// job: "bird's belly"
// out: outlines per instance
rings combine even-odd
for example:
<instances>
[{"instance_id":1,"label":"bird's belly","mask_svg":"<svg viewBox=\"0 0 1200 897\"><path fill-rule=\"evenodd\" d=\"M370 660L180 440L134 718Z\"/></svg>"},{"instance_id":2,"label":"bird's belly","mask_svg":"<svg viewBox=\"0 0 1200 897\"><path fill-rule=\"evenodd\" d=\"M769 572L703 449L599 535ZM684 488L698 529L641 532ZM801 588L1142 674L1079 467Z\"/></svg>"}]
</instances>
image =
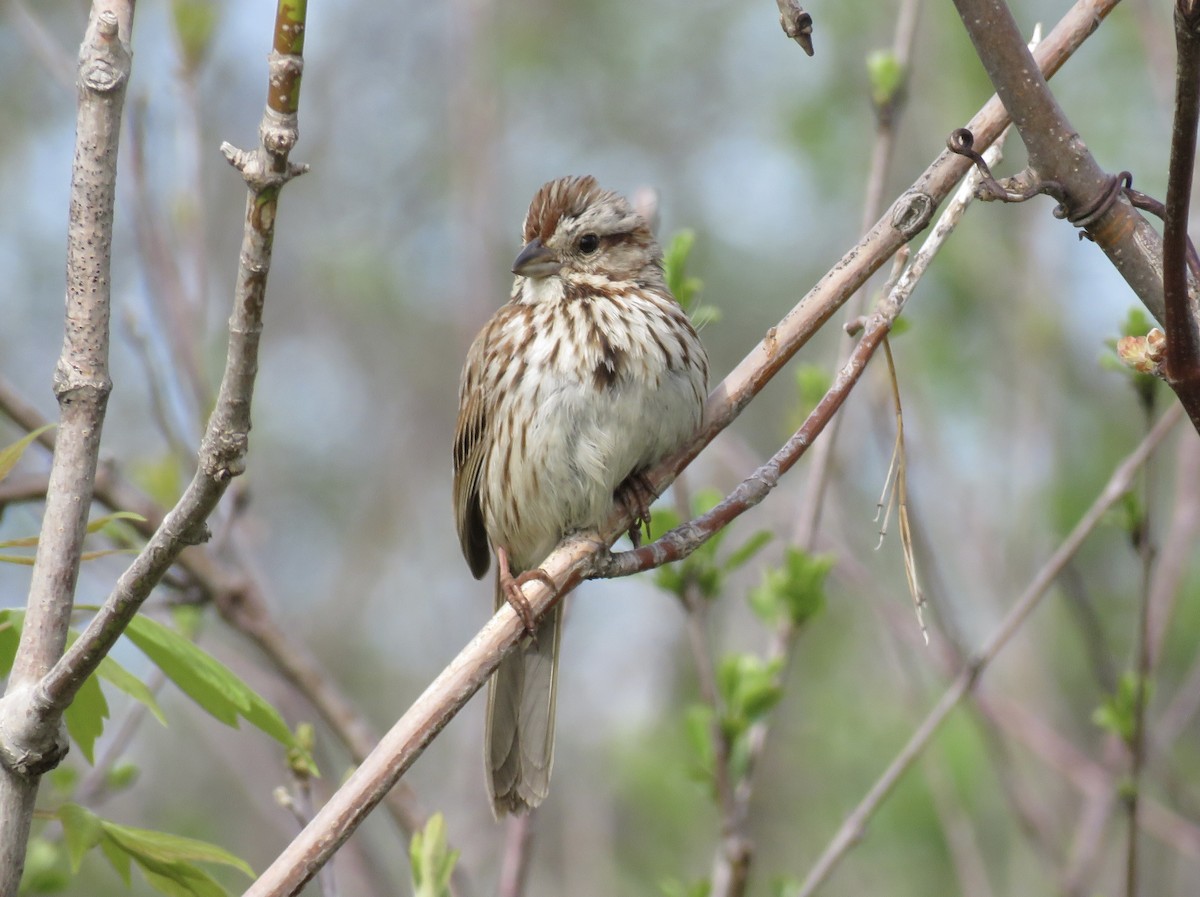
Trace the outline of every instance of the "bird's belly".
<instances>
[{"instance_id":1,"label":"bird's belly","mask_svg":"<svg viewBox=\"0 0 1200 897\"><path fill-rule=\"evenodd\" d=\"M649 380L623 376L607 387L564 377L540 381L535 392L523 397L534 409L523 437L515 433L505 458L496 453L488 462L484 511L487 529L509 552L518 570L538 564L566 533L600 525L611 506L615 489L633 472L652 465L682 443L698 427L701 410L696 384L682 372L662 370Z\"/></svg>"}]
</instances>

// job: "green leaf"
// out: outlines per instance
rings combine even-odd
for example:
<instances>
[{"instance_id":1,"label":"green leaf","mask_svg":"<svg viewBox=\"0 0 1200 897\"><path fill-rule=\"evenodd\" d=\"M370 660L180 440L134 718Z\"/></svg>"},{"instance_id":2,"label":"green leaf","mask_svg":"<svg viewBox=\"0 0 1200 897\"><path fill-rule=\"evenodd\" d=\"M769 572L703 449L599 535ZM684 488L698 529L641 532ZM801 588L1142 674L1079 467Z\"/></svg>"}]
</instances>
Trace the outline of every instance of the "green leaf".
<instances>
[{"instance_id":1,"label":"green leaf","mask_svg":"<svg viewBox=\"0 0 1200 897\"><path fill-rule=\"evenodd\" d=\"M1106 697L1099 707L1093 712L1092 719L1093 723L1101 728L1114 733L1127 743L1132 743L1135 733L1137 718L1137 706L1140 689L1143 707L1148 704L1152 690L1153 683L1140 678L1135 671L1126 671L1121 677L1114 693Z\"/></svg>"},{"instance_id":2,"label":"green leaf","mask_svg":"<svg viewBox=\"0 0 1200 897\"><path fill-rule=\"evenodd\" d=\"M47 424L27 434L15 442L0 449L0 481L6 478L29 446L43 433L53 428L55 424Z\"/></svg>"},{"instance_id":3,"label":"green leaf","mask_svg":"<svg viewBox=\"0 0 1200 897\"><path fill-rule=\"evenodd\" d=\"M204 841L157 831L126 826L104 819L99 819L103 834L140 864L149 861L161 864L175 864L195 862L204 862L232 867L253 878L255 873L245 861L221 847Z\"/></svg>"},{"instance_id":4,"label":"green leaf","mask_svg":"<svg viewBox=\"0 0 1200 897\"><path fill-rule=\"evenodd\" d=\"M19 644L20 630L23 620L24 612L16 609L0 609L0 677L7 677L15 660L15 655Z\"/></svg>"},{"instance_id":5,"label":"green leaf","mask_svg":"<svg viewBox=\"0 0 1200 897\"><path fill-rule=\"evenodd\" d=\"M765 571L760 585L751 591L748 597L751 607L760 618L769 623L776 623L786 619L793 627L802 625L822 610L825 604L825 581L835 562L833 555L812 555L798 548L790 546L786 549L782 565Z\"/></svg>"},{"instance_id":6,"label":"green leaf","mask_svg":"<svg viewBox=\"0 0 1200 897\"><path fill-rule=\"evenodd\" d=\"M877 109L885 108L895 103L904 81L904 68L892 50L876 51L869 54L866 62L870 85L872 102Z\"/></svg>"},{"instance_id":7,"label":"green leaf","mask_svg":"<svg viewBox=\"0 0 1200 897\"><path fill-rule=\"evenodd\" d=\"M131 885L131 871L132 863L129 854L117 844L108 838L102 838L99 847L113 868L121 878L127 888Z\"/></svg>"},{"instance_id":8,"label":"green leaf","mask_svg":"<svg viewBox=\"0 0 1200 897\"><path fill-rule=\"evenodd\" d=\"M19 894L49 894L63 891L71 882L72 877L63 858L63 852L60 846L42 837L30 838L26 852L24 870L18 890Z\"/></svg>"},{"instance_id":9,"label":"green leaf","mask_svg":"<svg viewBox=\"0 0 1200 897\"><path fill-rule=\"evenodd\" d=\"M781 665L779 660L769 662L755 655L747 653L736 653L725 656L717 666L716 675L717 686L722 702L724 713L721 726L731 740L736 738L777 704L782 695L782 689L778 681Z\"/></svg>"},{"instance_id":10,"label":"green leaf","mask_svg":"<svg viewBox=\"0 0 1200 897\"><path fill-rule=\"evenodd\" d=\"M79 747L89 764L94 763L94 747L95 741L103 731L104 722L109 716L109 709L97 678L90 675L84 682L64 714L65 723L69 734Z\"/></svg>"},{"instance_id":11,"label":"green leaf","mask_svg":"<svg viewBox=\"0 0 1200 897\"><path fill-rule=\"evenodd\" d=\"M415 897L446 897L450 894L449 883L460 852L448 849L445 820L443 814L439 812L432 814L423 831L414 832L410 845L410 857Z\"/></svg>"},{"instance_id":12,"label":"green leaf","mask_svg":"<svg viewBox=\"0 0 1200 897\"><path fill-rule=\"evenodd\" d=\"M225 724L237 728L239 716L290 749L299 746L279 712L234 673L182 635L147 617L138 614L131 622L124 634L140 649L185 693L211 715Z\"/></svg>"},{"instance_id":13,"label":"green leaf","mask_svg":"<svg viewBox=\"0 0 1200 897\"><path fill-rule=\"evenodd\" d=\"M63 827L64 837L72 871L78 873L84 854L100 842L102 831L100 819L84 807L71 803L65 803L57 810L56 815Z\"/></svg>"},{"instance_id":14,"label":"green leaf","mask_svg":"<svg viewBox=\"0 0 1200 897\"><path fill-rule=\"evenodd\" d=\"M148 884L169 897L228 897L224 888L206 872L197 866L185 863L163 863L150 859L134 857Z\"/></svg>"},{"instance_id":15,"label":"green leaf","mask_svg":"<svg viewBox=\"0 0 1200 897\"><path fill-rule=\"evenodd\" d=\"M97 671L98 675L134 699L148 708L162 725L167 726L166 719L154 695L141 679L131 673L107 655L101 662Z\"/></svg>"}]
</instances>

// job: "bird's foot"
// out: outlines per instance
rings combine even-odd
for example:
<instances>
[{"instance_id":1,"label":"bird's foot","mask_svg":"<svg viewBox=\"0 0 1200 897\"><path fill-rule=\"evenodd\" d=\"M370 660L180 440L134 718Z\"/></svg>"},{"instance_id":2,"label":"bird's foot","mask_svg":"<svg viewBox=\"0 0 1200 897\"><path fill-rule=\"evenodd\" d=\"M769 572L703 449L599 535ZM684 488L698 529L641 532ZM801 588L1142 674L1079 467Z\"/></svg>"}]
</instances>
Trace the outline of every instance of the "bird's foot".
<instances>
[{"instance_id":1,"label":"bird's foot","mask_svg":"<svg viewBox=\"0 0 1200 897\"><path fill-rule=\"evenodd\" d=\"M633 518L628 534L635 549L640 547L643 525L649 539L651 518L650 507L658 496L644 472L633 472L619 485L614 494L615 498Z\"/></svg>"}]
</instances>

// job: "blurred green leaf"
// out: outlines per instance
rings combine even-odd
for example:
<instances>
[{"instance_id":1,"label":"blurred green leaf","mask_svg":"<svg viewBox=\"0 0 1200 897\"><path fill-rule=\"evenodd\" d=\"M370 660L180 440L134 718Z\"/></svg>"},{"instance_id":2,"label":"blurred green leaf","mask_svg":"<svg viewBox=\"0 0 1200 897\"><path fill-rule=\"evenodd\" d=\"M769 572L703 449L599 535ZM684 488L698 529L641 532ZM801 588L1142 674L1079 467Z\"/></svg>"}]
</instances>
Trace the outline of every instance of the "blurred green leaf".
<instances>
[{"instance_id":1,"label":"blurred green leaf","mask_svg":"<svg viewBox=\"0 0 1200 897\"><path fill-rule=\"evenodd\" d=\"M173 22L180 49L184 71L191 73L197 70L207 55L218 20L218 6L210 0L173 0L172 5Z\"/></svg>"},{"instance_id":2,"label":"blurred green leaf","mask_svg":"<svg viewBox=\"0 0 1200 897\"><path fill-rule=\"evenodd\" d=\"M762 583L749 593L749 603L757 615L766 622L774 624L786 619L794 626L801 626L825 607L825 581L835 562L834 556L828 554L814 555L790 545L785 552L782 564L764 571Z\"/></svg>"},{"instance_id":3,"label":"blurred green leaf","mask_svg":"<svg viewBox=\"0 0 1200 897\"><path fill-rule=\"evenodd\" d=\"M63 828L64 836L72 871L78 873L84 855L99 843L102 836L102 831L99 818L89 811L76 804L66 803L59 808L56 814Z\"/></svg>"},{"instance_id":4,"label":"blurred green leaf","mask_svg":"<svg viewBox=\"0 0 1200 897\"><path fill-rule=\"evenodd\" d=\"M783 693L778 680L782 666L780 660L768 661L751 653L733 653L722 658L716 668L716 681L723 708L722 728L731 743L777 704Z\"/></svg>"},{"instance_id":5,"label":"blurred green leaf","mask_svg":"<svg viewBox=\"0 0 1200 897\"><path fill-rule=\"evenodd\" d=\"M675 234L665 247L663 260L664 276L669 288L682 307L690 312L693 299L702 286L700 280L686 276L687 260L694 246L696 235L694 231L686 229Z\"/></svg>"},{"instance_id":6,"label":"blurred green leaf","mask_svg":"<svg viewBox=\"0 0 1200 897\"><path fill-rule=\"evenodd\" d=\"M904 68L892 50L878 50L869 54L866 63L872 102L876 109L882 109L894 104L904 81Z\"/></svg>"},{"instance_id":7,"label":"blurred green leaf","mask_svg":"<svg viewBox=\"0 0 1200 897\"><path fill-rule=\"evenodd\" d=\"M103 731L104 722L109 716L109 707L95 675L85 680L65 712L64 717L69 735L78 745L83 755L89 764L94 763L94 745L96 740Z\"/></svg>"},{"instance_id":8,"label":"blurred green leaf","mask_svg":"<svg viewBox=\"0 0 1200 897\"><path fill-rule=\"evenodd\" d=\"M449 882L461 851L448 849L445 819L442 813L438 812L432 815L423 830L414 833L410 845L410 857L415 897L447 897L450 893Z\"/></svg>"},{"instance_id":9,"label":"blurred green leaf","mask_svg":"<svg viewBox=\"0 0 1200 897\"><path fill-rule=\"evenodd\" d=\"M66 889L72 880L72 876L59 845L41 837L32 837L28 844L25 857L25 865L18 891L19 894L48 894L61 892Z\"/></svg>"},{"instance_id":10,"label":"blurred green leaf","mask_svg":"<svg viewBox=\"0 0 1200 897\"><path fill-rule=\"evenodd\" d=\"M23 621L24 612L13 608L0 609L0 677L6 677L11 670L19 643L21 625Z\"/></svg>"},{"instance_id":11,"label":"blurred green leaf","mask_svg":"<svg viewBox=\"0 0 1200 897\"><path fill-rule=\"evenodd\" d=\"M218 720L236 728L240 717L289 748L301 749L293 734L277 711L234 673L182 635L143 615L137 615L124 633L136 645L189 697Z\"/></svg>"},{"instance_id":12,"label":"blurred green leaf","mask_svg":"<svg viewBox=\"0 0 1200 897\"><path fill-rule=\"evenodd\" d=\"M97 671L98 675L134 699L148 708L162 725L167 725L166 719L154 695L141 679L131 673L107 655L101 662Z\"/></svg>"},{"instance_id":13,"label":"blurred green leaf","mask_svg":"<svg viewBox=\"0 0 1200 897\"><path fill-rule=\"evenodd\" d=\"M137 778L139 770L135 763L117 763L110 769L105 778L107 788L111 791L118 791L129 787Z\"/></svg>"},{"instance_id":14,"label":"blurred green leaf","mask_svg":"<svg viewBox=\"0 0 1200 897\"><path fill-rule=\"evenodd\" d=\"M1143 680L1133 671L1126 671L1120 678L1116 691L1107 697L1093 713L1092 720L1095 725L1118 736L1127 743L1132 743L1135 733L1137 714L1137 704L1139 693L1139 682L1144 690L1142 696L1143 706L1148 703L1154 683Z\"/></svg>"},{"instance_id":15,"label":"blurred green leaf","mask_svg":"<svg viewBox=\"0 0 1200 897\"><path fill-rule=\"evenodd\" d=\"M54 424L48 424L27 434L19 440L0 449L0 481L6 478L25 451L38 436L52 428Z\"/></svg>"}]
</instances>

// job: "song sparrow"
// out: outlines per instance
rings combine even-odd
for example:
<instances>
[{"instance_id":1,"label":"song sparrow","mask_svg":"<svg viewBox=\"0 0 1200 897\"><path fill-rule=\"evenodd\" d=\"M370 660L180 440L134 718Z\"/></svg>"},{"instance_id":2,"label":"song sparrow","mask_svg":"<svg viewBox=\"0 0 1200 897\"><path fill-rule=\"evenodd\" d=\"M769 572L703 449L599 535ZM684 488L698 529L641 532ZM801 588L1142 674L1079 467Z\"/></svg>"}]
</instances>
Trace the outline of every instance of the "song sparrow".
<instances>
[{"instance_id":1,"label":"song sparrow","mask_svg":"<svg viewBox=\"0 0 1200 897\"><path fill-rule=\"evenodd\" d=\"M523 246L513 265L514 283L510 299L483 328L470 347L462 377L454 450L454 505L462 549L475 578L485 576L493 548L497 556L496 607L507 598L527 615L518 587L530 577L545 577L536 567L566 534L600 525L616 497L645 518L649 496L641 473L681 445L698 428L707 388L707 355L696 333L664 281L661 251L648 226L623 197L600 188L591 176L551 180L536 192L523 223ZM527 812L546 798L552 764L557 670L562 613L559 603L500 665L489 685L485 756L489 789L495 814Z\"/></svg>"}]
</instances>

